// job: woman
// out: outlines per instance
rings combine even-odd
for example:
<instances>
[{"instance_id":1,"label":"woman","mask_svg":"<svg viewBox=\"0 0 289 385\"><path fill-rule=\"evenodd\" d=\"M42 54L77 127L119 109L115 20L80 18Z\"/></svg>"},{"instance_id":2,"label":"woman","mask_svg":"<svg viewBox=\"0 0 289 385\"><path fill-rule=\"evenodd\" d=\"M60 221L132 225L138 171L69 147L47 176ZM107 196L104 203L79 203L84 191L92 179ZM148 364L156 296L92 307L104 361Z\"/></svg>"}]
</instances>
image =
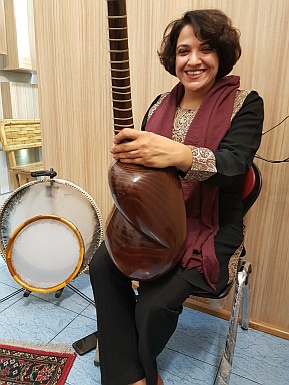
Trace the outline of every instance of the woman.
<instances>
[{"instance_id":1,"label":"woman","mask_svg":"<svg viewBox=\"0 0 289 385\"><path fill-rule=\"evenodd\" d=\"M255 154L260 144L263 119L263 102L257 92L239 90L239 76L228 76L240 56L239 34L225 14L217 10L195 10L187 13L167 27L159 53L160 61L168 72L178 78L179 82L171 91L160 96L153 102L144 119L142 131L124 129L116 136L111 150L113 158L125 163L134 163L157 168L174 166L179 170L186 206L188 233L185 252L177 266L164 276L156 280L140 282L138 301L136 303L130 280L117 269L109 256L104 243L100 246L90 264L91 281L96 301L102 385L159 385L163 383L157 372L156 358L164 348L176 328L182 304L194 289L198 288L218 293L234 277L236 262L243 246L243 211L241 193L245 173L250 168Z\"/></svg>"}]
</instances>

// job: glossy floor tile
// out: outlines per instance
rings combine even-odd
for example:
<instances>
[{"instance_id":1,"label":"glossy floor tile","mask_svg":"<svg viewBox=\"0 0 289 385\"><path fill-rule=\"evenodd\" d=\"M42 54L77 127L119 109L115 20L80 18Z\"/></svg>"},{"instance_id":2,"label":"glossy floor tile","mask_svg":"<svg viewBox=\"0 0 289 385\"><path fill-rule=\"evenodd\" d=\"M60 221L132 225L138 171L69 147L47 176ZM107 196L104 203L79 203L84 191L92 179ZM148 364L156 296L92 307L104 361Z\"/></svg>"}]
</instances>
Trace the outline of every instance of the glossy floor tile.
<instances>
[{"instance_id":1,"label":"glossy floor tile","mask_svg":"<svg viewBox=\"0 0 289 385\"><path fill-rule=\"evenodd\" d=\"M55 298L54 293L44 294L30 294L29 297L24 297L20 287L10 275L5 261L0 259L0 340L13 340L40 343L64 343L71 344L78 339L95 331L96 325L96 315L94 306L68 286L64 290L60 298ZM217 369L223 349L228 322L190 309L184 308L176 331L164 350L158 358L159 371L166 385L213 385ZM245 331L239 329L237 339L230 385L289 385L289 341L253 330ZM85 355L77 357L67 379L66 385L87 385L100 384L100 375L99 368L93 365L94 351ZM88 298L93 299L88 275L82 274L75 279L70 285Z\"/></svg>"}]
</instances>

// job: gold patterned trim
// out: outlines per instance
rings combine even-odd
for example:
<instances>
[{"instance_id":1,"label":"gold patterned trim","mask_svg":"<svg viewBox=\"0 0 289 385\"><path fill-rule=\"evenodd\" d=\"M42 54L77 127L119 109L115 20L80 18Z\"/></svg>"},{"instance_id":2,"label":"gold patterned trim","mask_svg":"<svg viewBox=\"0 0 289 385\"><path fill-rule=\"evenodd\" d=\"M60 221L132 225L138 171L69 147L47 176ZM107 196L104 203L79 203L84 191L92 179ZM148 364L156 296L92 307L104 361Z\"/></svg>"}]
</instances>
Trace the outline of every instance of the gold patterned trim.
<instances>
[{"instance_id":1,"label":"gold patterned trim","mask_svg":"<svg viewBox=\"0 0 289 385\"><path fill-rule=\"evenodd\" d=\"M229 261L228 268L229 276L227 284L232 282L236 275L237 270L238 266L239 259L241 254L244 247L244 242L242 242L238 249L237 249L231 257Z\"/></svg>"},{"instance_id":2,"label":"gold patterned trim","mask_svg":"<svg viewBox=\"0 0 289 385\"><path fill-rule=\"evenodd\" d=\"M233 110L231 118L231 121L239 111L241 108L246 98L250 93L252 91L246 90L237 90L237 92L235 98Z\"/></svg>"},{"instance_id":3,"label":"gold patterned trim","mask_svg":"<svg viewBox=\"0 0 289 385\"><path fill-rule=\"evenodd\" d=\"M155 104L153 105L149 111L147 121L149 120L152 115L158 107L169 93L170 92L165 92L167 93L162 94Z\"/></svg>"},{"instance_id":4,"label":"gold patterned trim","mask_svg":"<svg viewBox=\"0 0 289 385\"><path fill-rule=\"evenodd\" d=\"M216 160L213 152L207 148L191 146L187 146L192 150L193 160L192 166L184 178L186 180L197 180L201 182L207 179L213 175L217 172L216 164Z\"/></svg>"},{"instance_id":5,"label":"gold patterned trim","mask_svg":"<svg viewBox=\"0 0 289 385\"><path fill-rule=\"evenodd\" d=\"M173 130L172 137L173 140L178 142L183 143L187 134L189 128L192 122L195 117L198 110L192 110L184 109L180 107L177 107L175 113Z\"/></svg>"}]
</instances>

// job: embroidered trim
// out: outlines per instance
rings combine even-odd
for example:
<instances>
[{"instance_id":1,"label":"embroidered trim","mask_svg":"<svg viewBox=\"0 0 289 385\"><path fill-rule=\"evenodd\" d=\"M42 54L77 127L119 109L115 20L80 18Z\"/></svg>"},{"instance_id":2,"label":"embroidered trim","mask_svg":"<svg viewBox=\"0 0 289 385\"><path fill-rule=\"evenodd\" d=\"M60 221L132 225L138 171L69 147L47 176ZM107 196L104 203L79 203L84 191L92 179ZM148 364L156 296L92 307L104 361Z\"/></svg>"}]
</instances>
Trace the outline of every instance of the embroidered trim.
<instances>
[{"instance_id":1,"label":"embroidered trim","mask_svg":"<svg viewBox=\"0 0 289 385\"><path fill-rule=\"evenodd\" d=\"M241 108L244 102L244 101L251 91L247 90L237 90L237 92L235 98L233 110L231 120L232 120L239 111Z\"/></svg>"},{"instance_id":2,"label":"embroidered trim","mask_svg":"<svg viewBox=\"0 0 289 385\"><path fill-rule=\"evenodd\" d=\"M228 264L228 271L229 275L227 284L228 284L233 281L233 280L236 275L237 270L238 266L238 262L244 246L244 242L242 242L242 243L239 247L234 253L231 257Z\"/></svg>"},{"instance_id":3,"label":"embroidered trim","mask_svg":"<svg viewBox=\"0 0 289 385\"><path fill-rule=\"evenodd\" d=\"M192 166L184 178L186 180L193 180L204 181L217 172L216 163L215 157L212 151L207 148L191 146L187 146L192 150L193 160Z\"/></svg>"},{"instance_id":4,"label":"embroidered trim","mask_svg":"<svg viewBox=\"0 0 289 385\"><path fill-rule=\"evenodd\" d=\"M169 93L170 92L165 92L167 93L162 94L158 100L151 108L149 111L147 119L147 122L158 107Z\"/></svg>"},{"instance_id":5,"label":"embroidered trim","mask_svg":"<svg viewBox=\"0 0 289 385\"><path fill-rule=\"evenodd\" d=\"M192 122L195 117L198 110L191 110L183 109L177 106L175 114L173 130L172 137L173 140L178 142L183 143L185 139L187 133Z\"/></svg>"}]
</instances>

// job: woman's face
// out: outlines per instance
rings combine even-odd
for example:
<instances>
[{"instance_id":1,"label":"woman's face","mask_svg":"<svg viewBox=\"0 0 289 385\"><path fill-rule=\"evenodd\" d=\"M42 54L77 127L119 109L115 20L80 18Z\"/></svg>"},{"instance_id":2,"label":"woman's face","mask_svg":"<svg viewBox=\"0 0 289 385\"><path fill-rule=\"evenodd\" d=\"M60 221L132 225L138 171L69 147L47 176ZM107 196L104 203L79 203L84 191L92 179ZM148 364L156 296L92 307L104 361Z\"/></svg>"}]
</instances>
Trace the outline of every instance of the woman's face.
<instances>
[{"instance_id":1,"label":"woman's face","mask_svg":"<svg viewBox=\"0 0 289 385\"><path fill-rule=\"evenodd\" d=\"M176 47L176 74L181 83L184 85L186 92L192 92L196 95L201 96L205 96L212 87L215 81L219 66L219 60L216 51L211 48L208 44L201 41L196 37L192 25L186 25L180 32Z\"/></svg>"}]
</instances>

